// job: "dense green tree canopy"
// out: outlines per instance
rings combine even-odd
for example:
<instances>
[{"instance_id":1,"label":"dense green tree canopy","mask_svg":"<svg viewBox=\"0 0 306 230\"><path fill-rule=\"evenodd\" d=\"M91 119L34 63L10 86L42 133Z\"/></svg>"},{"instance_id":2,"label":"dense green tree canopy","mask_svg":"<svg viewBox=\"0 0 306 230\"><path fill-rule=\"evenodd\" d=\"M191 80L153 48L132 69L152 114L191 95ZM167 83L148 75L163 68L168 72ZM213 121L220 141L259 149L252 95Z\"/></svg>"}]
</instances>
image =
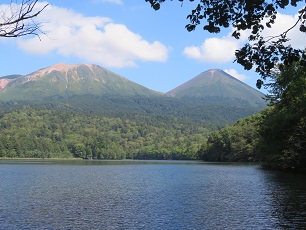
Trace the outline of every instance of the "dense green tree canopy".
<instances>
[{"instance_id":1,"label":"dense green tree canopy","mask_svg":"<svg viewBox=\"0 0 306 230\"><path fill-rule=\"evenodd\" d=\"M270 99L272 104L274 105L266 115L263 121L260 133L262 138L260 143L262 158L269 162L274 163L283 167L294 168L306 168L306 87L306 67L298 64L300 63L294 63L293 65L286 67L281 66L280 70L274 74L272 79L275 81L268 85L270 88Z\"/></svg>"},{"instance_id":2,"label":"dense green tree canopy","mask_svg":"<svg viewBox=\"0 0 306 230\"><path fill-rule=\"evenodd\" d=\"M270 92L269 98L272 106L255 115L249 117L238 121L234 126L230 126L214 132L209 135L208 139L199 150L199 154L203 160L212 161L258 161L265 162L268 166L285 169L306 170L306 72L306 68L298 63L292 65L287 67L282 66L278 71L274 71L272 78L273 82L268 85Z\"/></svg>"},{"instance_id":3,"label":"dense green tree canopy","mask_svg":"<svg viewBox=\"0 0 306 230\"><path fill-rule=\"evenodd\" d=\"M206 143L203 143L199 151L199 157L205 161L232 162L250 162L259 161L258 151L259 135L260 123L262 122L262 118L265 111L251 116L247 118L238 120L233 126L229 126L217 131L212 132L209 136Z\"/></svg>"},{"instance_id":4,"label":"dense green tree canopy","mask_svg":"<svg viewBox=\"0 0 306 230\"><path fill-rule=\"evenodd\" d=\"M295 24L290 28L284 28L281 34L276 34L275 36L266 38L261 33L267 28L271 28L277 19L277 10L282 9L297 8L297 4L304 0L274 0L270 1L260 0L256 1L252 0L235 0L231 1L209 0L196 0L197 5L186 18L190 21L186 26L187 31L192 31L202 23L203 29L211 33L219 33L222 28L227 28L231 26L233 29L232 37L239 39L241 35L241 31L249 30L250 34L248 38L249 43L245 44L241 49L236 51L236 61L248 70L255 67L257 72L260 74L263 80L272 75L272 71L276 64L280 62L289 67L293 62L299 62L301 66L306 66L305 58L306 56L305 50L292 47L286 43L288 41L287 34L293 27L299 27L300 33L306 33L306 5L301 9L297 9L298 13L298 18ZM167 0L147 0L156 11L160 8L162 3ZM264 82L259 79L256 86L260 88ZM183 3L188 2L188 0L178 0ZM195 0L189 0L190 2L194 2Z\"/></svg>"},{"instance_id":5,"label":"dense green tree canopy","mask_svg":"<svg viewBox=\"0 0 306 230\"><path fill-rule=\"evenodd\" d=\"M191 122L187 120L153 115L137 115L128 119L113 116L109 117L98 114L88 114L70 111L66 111L41 109L36 109L25 106L23 109L14 109L11 111L0 111L0 157L37 158L55 158L59 157L64 158L68 157L102 159L198 159L197 153L199 146L205 139L209 131L205 126L199 122Z\"/></svg>"}]
</instances>

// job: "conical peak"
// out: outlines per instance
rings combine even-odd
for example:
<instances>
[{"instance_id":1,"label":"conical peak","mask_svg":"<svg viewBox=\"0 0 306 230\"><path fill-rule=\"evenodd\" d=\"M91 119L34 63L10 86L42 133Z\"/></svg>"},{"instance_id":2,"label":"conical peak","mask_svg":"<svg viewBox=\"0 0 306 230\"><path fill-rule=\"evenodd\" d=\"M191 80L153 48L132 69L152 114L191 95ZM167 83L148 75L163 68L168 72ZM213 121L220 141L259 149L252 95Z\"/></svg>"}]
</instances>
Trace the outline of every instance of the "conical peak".
<instances>
[{"instance_id":1,"label":"conical peak","mask_svg":"<svg viewBox=\"0 0 306 230\"><path fill-rule=\"evenodd\" d=\"M106 95L134 96L139 95L145 95L147 96L156 95L157 93L145 87L131 81L104 68L94 64L63 64L61 63L38 70L27 75L15 79L8 83L4 81L0 81L0 87L3 88L5 87L7 91L5 96L11 100L11 98L23 98L32 100L36 98L43 98L57 96L62 96L64 97L72 95L95 95L99 96ZM18 95L15 97L15 93L18 89Z\"/></svg>"},{"instance_id":2,"label":"conical peak","mask_svg":"<svg viewBox=\"0 0 306 230\"><path fill-rule=\"evenodd\" d=\"M216 71L217 70L213 69L209 71L211 75L212 77Z\"/></svg>"},{"instance_id":3,"label":"conical peak","mask_svg":"<svg viewBox=\"0 0 306 230\"><path fill-rule=\"evenodd\" d=\"M69 64L60 63L53 65L39 70L27 75L29 79L35 79L40 78L40 77L50 73L53 71L62 72L62 73L66 74L70 71L78 68L82 66L86 66L90 69L92 70L94 66L93 64Z\"/></svg>"},{"instance_id":4,"label":"conical peak","mask_svg":"<svg viewBox=\"0 0 306 230\"><path fill-rule=\"evenodd\" d=\"M56 64L43 69L40 71L49 72L50 72L54 70L56 71L63 72L67 72L71 70L72 69L78 68L78 67L82 66L86 66L91 69L92 69L94 65L92 64L70 64L58 63L60 64Z\"/></svg>"},{"instance_id":5,"label":"conical peak","mask_svg":"<svg viewBox=\"0 0 306 230\"><path fill-rule=\"evenodd\" d=\"M61 72L67 72L71 69L76 68L80 65L76 64L69 64L59 63L48 67L43 70L45 70L49 72L52 72L50 71L55 70Z\"/></svg>"},{"instance_id":6,"label":"conical peak","mask_svg":"<svg viewBox=\"0 0 306 230\"><path fill-rule=\"evenodd\" d=\"M195 77L172 90L166 93L167 95L181 98L185 97L208 98L222 98L228 100L245 101L245 103L249 103L251 105L263 104L264 102L262 99L263 95L259 92L242 82L220 69L210 69L206 71L201 73Z\"/></svg>"},{"instance_id":7,"label":"conical peak","mask_svg":"<svg viewBox=\"0 0 306 230\"><path fill-rule=\"evenodd\" d=\"M216 72L222 72L222 70L220 69L210 69L201 73L204 74L208 73L212 76L214 76Z\"/></svg>"}]
</instances>

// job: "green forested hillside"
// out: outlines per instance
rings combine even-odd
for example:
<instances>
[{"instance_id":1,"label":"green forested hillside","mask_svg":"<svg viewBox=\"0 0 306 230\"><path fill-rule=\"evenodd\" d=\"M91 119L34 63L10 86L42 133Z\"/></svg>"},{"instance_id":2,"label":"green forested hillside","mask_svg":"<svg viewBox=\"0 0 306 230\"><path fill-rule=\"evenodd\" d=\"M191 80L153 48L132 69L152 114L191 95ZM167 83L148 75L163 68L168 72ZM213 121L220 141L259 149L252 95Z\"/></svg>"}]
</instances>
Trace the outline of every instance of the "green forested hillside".
<instances>
[{"instance_id":1,"label":"green forested hillside","mask_svg":"<svg viewBox=\"0 0 306 230\"><path fill-rule=\"evenodd\" d=\"M73 157L103 159L197 159L200 145L206 141L208 134L212 131L233 123L239 119L258 112L266 106L261 97L263 95L230 76L218 70L213 70L214 80L198 77L186 84L192 88L199 86L196 91L203 93L199 97L190 93L180 97L170 96L156 92L138 84L96 65L72 65L58 64L34 72L30 74L5 81L0 92L0 157ZM255 95L254 101L248 98L248 94ZM210 88L210 93L206 90Z\"/></svg>"},{"instance_id":2,"label":"green forested hillside","mask_svg":"<svg viewBox=\"0 0 306 230\"><path fill-rule=\"evenodd\" d=\"M36 108L77 111L83 113L98 113L109 116L122 117L134 116L136 114L169 116L203 122L209 127L219 128L255 113L266 107L262 94L248 86L231 76L220 70L211 70L203 73L175 89L166 95L149 89L114 73L102 67L91 64L77 64L71 65L61 64L57 64L36 71L27 75L21 76L4 82L3 87L0 91L0 104L2 109L19 108L26 104ZM194 91L200 93L200 95L193 95ZM183 97L179 96L184 92Z\"/></svg>"},{"instance_id":3,"label":"green forested hillside","mask_svg":"<svg viewBox=\"0 0 306 230\"><path fill-rule=\"evenodd\" d=\"M204 100L210 99L214 102L230 105L249 106L262 108L267 107L264 98L263 100L264 94L254 89L246 84L223 71L219 69L211 69L203 72L190 80L170 91L166 93L167 95L180 98L206 99Z\"/></svg>"},{"instance_id":4,"label":"green forested hillside","mask_svg":"<svg viewBox=\"0 0 306 230\"><path fill-rule=\"evenodd\" d=\"M198 152L201 144L206 141L207 136L212 130L220 128L257 111L251 108L221 105L194 100L186 101L168 97L102 97L90 95L50 98L49 102L32 102L18 101L0 102L1 109L0 124L0 157L41 157L46 158L53 157L75 157L101 159L198 159Z\"/></svg>"},{"instance_id":5,"label":"green forested hillside","mask_svg":"<svg viewBox=\"0 0 306 230\"><path fill-rule=\"evenodd\" d=\"M302 169L306 170L306 66L299 65L299 63L295 63L287 67L283 66L278 67L280 71L275 73L270 85L271 91L270 100L273 106L266 115L262 123L260 133L262 138L261 139L260 146L261 158L274 167L277 167L293 169Z\"/></svg>"},{"instance_id":6,"label":"green forested hillside","mask_svg":"<svg viewBox=\"0 0 306 230\"><path fill-rule=\"evenodd\" d=\"M51 157L74 157L102 159L198 159L197 153L199 148L199 144L204 141L209 131L205 126L200 123L197 124L178 119L155 116L141 116L130 119L126 119L61 111L24 108L1 114L0 121L0 157L40 157L44 158Z\"/></svg>"},{"instance_id":7,"label":"green forested hillside","mask_svg":"<svg viewBox=\"0 0 306 230\"><path fill-rule=\"evenodd\" d=\"M57 64L55 65L41 69L27 75L22 76L10 77L10 81L3 90L0 90L0 101L21 100L35 101L47 99L47 98L56 96L63 97L68 97L74 95L84 95L88 94L101 96L102 95L139 96L160 95L156 92L129 80L106 69L97 65L82 64L76 65ZM2 79L3 79L8 78L3 76Z\"/></svg>"},{"instance_id":8,"label":"green forested hillside","mask_svg":"<svg viewBox=\"0 0 306 230\"><path fill-rule=\"evenodd\" d=\"M97 113L106 116L124 117L127 118L137 115L158 115L191 120L195 122L205 122L207 127L215 129L223 127L227 124L232 124L240 118L244 118L259 111L259 108L246 105L244 106L233 104L229 105L217 100L189 98L181 99L164 96L152 96L148 97L130 96L106 96L84 95L76 95L69 97L62 97L58 96L49 98L45 100L35 102L29 101L14 101L0 102L0 105L3 110L8 110L20 108L26 105L33 108L48 109L66 111L66 110L71 111L88 114Z\"/></svg>"},{"instance_id":9,"label":"green forested hillside","mask_svg":"<svg viewBox=\"0 0 306 230\"><path fill-rule=\"evenodd\" d=\"M229 126L217 131L212 132L209 136L207 142L203 143L200 149L199 154L200 158L206 161L229 162L256 162L260 160L259 152L260 130L260 126L263 120L263 117L266 111L261 112L261 113L253 115L247 118L238 120L233 126Z\"/></svg>"},{"instance_id":10,"label":"green forested hillside","mask_svg":"<svg viewBox=\"0 0 306 230\"><path fill-rule=\"evenodd\" d=\"M244 105L237 105L233 103L225 104L222 101L218 103L218 101L211 101L210 98L203 99L189 98L181 99L163 96L140 97L136 96L132 97L108 96L98 97L100 96L85 95L87 96L75 96L64 99L57 99L56 103L60 102L71 105L76 108L81 110L84 112L100 112L111 115L146 114L164 115L173 117L186 118L195 121L206 122L208 125L216 127L223 127L224 125L233 123L239 119L244 118L259 111L261 108Z\"/></svg>"},{"instance_id":11,"label":"green forested hillside","mask_svg":"<svg viewBox=\"0 0 306 230\"><path fill-rule=\"evenodd\" d=\"M306 68L295 63L294 65L287 67L280 66L280 71L276 72L269 86L271 90L270 99L271 106L260 113L238 121L237 123L233 125L214 132L209 135L208 141L203 143L199 152L200 157L204 160L209 161L260 161L270 167L276 168L296 170L306 170L306 90L301 90L306 88Z\"/></svg>"}]
</instances>

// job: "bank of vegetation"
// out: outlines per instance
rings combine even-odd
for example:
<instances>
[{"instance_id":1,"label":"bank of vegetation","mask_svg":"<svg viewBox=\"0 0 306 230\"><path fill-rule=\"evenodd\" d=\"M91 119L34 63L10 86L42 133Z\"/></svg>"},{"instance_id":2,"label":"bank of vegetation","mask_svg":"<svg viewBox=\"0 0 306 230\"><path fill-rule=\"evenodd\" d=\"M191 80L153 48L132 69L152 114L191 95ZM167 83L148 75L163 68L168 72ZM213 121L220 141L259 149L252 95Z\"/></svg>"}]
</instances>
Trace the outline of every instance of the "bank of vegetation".
<instances>
[{"instance_id":1,"label":"bank of vegetation","mask_svg":"<svg viewBox=\"0 0 306 230\"><path fill-rule=\"evenodd\" d=\"M4 109L0 114L0 157L25 158L57 158L124 159L199 159L206 161L231 162L261 162L271 167L302 170L306 168L306 68L296 64L285 68L281 66L272 79L271 83L266 85L270 91L269 100L270 106L258 113L237 121L234 125L225 127L220 109L215 119L211 119L213 110L196 111L194 116L190 107L179 106L171 108L172 114L168 110L171 103L150 107L155 102L149 101L126 102L132 99L123 99L128 109L136 105L137 111L125 109L125 107L115 110L111 103L99 103L99 110L89 110L80 106L88 103L68 102L64 100L59 103L40 105L27 104L21 105L15 102L6 102L2 103ZM232 111L226 121L227 122L236 116L236 111L225 105L225 111ZM184 113L184 107L188 109ZM173 111L177 112L175 117ZM209 119L205 120L206 115Z\"/></svg>"},{"instance_id":2,"label":"bank of vegetation","mask_svg":"<svg viewBox=\"0 0 306 230\"><path fill-rule=\"evenodd\" d=\"M208 138L207 142L203 143L199 152L200 157L204 160L209 161L259 161L270 167L277 168L299 170L306 170L306 72L306 68L295 64L285 68L281 66L278 73L276 72L272 82L267 85L270 91L269 99L271 106L259 113L239 121L233 125L211 133Z\"/></svg>"}]
</instances>

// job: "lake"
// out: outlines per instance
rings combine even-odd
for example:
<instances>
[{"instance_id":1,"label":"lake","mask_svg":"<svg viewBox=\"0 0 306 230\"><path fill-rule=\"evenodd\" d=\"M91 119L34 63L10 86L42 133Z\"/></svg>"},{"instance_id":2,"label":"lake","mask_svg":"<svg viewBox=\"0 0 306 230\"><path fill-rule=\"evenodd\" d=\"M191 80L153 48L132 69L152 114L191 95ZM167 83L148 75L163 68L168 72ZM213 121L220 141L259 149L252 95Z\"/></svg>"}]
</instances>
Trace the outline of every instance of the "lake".
<instances>
[{"instance_id":1,"label":"lake","mask_svg":"<svg viewBox=\"0 0 306 230\"><path fill-rule=\"evenodd\" d=\"M0 229L306 229L306 186L305 175L266 170L257 165L239 164L213 164L189 161L91 161L9 160L0 160Z\"/></svg>"}]
</instances>

